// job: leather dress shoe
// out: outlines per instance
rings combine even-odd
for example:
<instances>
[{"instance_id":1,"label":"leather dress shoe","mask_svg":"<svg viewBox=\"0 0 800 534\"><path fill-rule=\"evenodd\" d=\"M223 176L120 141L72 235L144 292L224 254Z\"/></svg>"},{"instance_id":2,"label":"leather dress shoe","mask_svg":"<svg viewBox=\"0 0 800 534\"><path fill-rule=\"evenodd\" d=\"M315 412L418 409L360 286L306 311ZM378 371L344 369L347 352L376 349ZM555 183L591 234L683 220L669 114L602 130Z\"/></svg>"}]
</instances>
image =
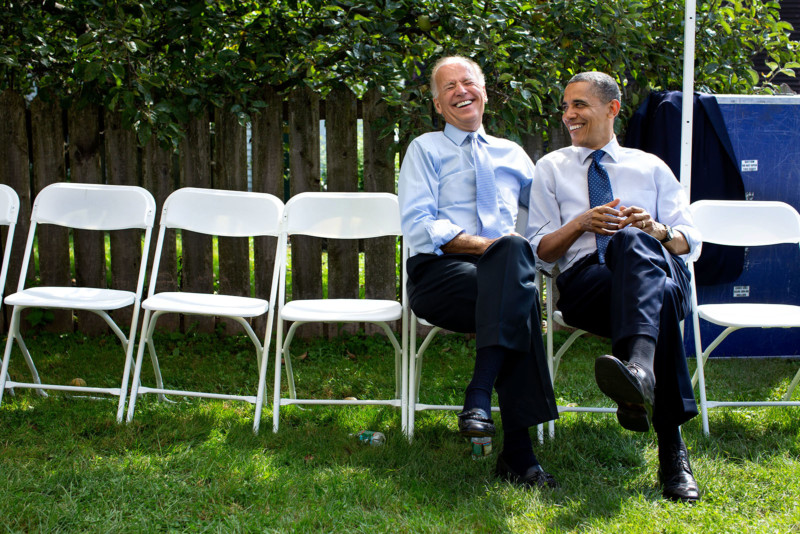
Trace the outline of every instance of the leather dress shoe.
<instances>
[{"instance_id":1,"label":"leather dress shoe","mask_svg":"<svg viewBox=\"0 0 800 534\"><path fill-rule=\"evenodd\" d=\"M662 493L664 497L672 501L693 503L700 500L699 489L691 468L685 443L678 445L673 445L665 451L659 450L659 459L660 463L659 474L659 480L662 485Z\"/></svg>"},{"instance_id":2,"label":"leather dress shoe","mask_svg":"<svg viewBox=\"0 0 800 534\"><path fill-rule=\"evenodd\" d=\"M520 474L513 470L507 463L501 453L498 457L497 463L495 469L495 476L501 479L514 484L530 488L557 488L558 484L554 477L545 471L539 464L529 467L524 474Z\"/></svg>"},{"instance_id":3,"label":"leather dress shoe","mask_svg":"<svg viewBox=\"0 0 800 534\"><path fill-rule=\"evenodd\" d=\"M467 437L491 437L495 435L495 427L493 419L483 409L477 408L463 411L457 414L458 418L458 426L460 435Z\"/></svg>"},{"instance_id":4,"label":"leather dress shoe","mask_svg":"<svg viewBox=\"0 0 800 534\"><path fill-rule=\"evenodd\" d=\"M598 386L602 392L618 404L617 417L620 424L625 428L632 431L645 432L649 431L649 421L652 421L655 396L655 380L653 375L635 363L626 363L611 355L604 355L595 360L595 376Z\"/></svg>"}]
</instances>

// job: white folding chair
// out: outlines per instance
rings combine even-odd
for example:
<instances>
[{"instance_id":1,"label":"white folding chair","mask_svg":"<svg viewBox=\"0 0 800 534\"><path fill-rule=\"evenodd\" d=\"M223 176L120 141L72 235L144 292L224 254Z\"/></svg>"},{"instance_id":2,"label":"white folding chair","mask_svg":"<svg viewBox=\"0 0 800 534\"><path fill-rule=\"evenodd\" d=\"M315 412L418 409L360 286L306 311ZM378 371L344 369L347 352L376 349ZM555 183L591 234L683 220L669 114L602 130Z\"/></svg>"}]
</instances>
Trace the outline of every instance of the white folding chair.
<instances>
[{"instance_id":1,"label":"white folding chair","mask_svg":"<svg viewBox=\"0 0 800 534\"><path fill-rule=\"evenodd\" d=\"M280 236L283 211L283 202L271 194L192 188L183 188L172 193L164 203L147 298L143 302L144 315L127 415L127 422L132 421L138 394L156 393L163 399L164 394L244 401L255 404L253 431L258 433L264 400L267 359L262 356L267 353L271 339L274 305L278 279L285 254L284 244L279 238L273 270L273 277L269 300L240 296L185 292L156 292L156 283L165 235L169 229L177 229L211 235L242 238L261 236ZM255 395L240 395L170 389L164 388L153 337L158 317L166 313L173 313L227 317L239 323L255 346L259 377ZM145 344L149 350L157 387L146 387L139 384ZM263 346L247 319L261 316L266 313L267 317L266 331ZM241 267L249 271L248 264Z\"/></svg>"},{"instance_id":2,"label":"white folding chair","mask_svg":"<svg viewBox=\"0 0 800 534\"><path fill-rule=\"evenodd\" d=\"M408 383L409 387L408 397L409 401L407 429L407 435L411 438L414 432L416 411L439 410L459 411L463 409L463 405L446 405L419 403L419 396L423 358L425 352L437 333L441 331L440 327L418 317L410 310L409 328L410 332L409 375ZM517 232L524 234L528 218L528 210L526 206L520 205L516 225ZM417 349L417 324L431 328ZM538 432L539 440L543 441L543 425L538 425ZM491 406L492 412L499 412L499 406ZM540 279L537 272L537 286L541 289ZM407 249L404 255L408 255ZM405 291L405 282L403 290Z\"/></svg>"},{"instance_id":3,"label":"white folding chair","mask_svg":"<svg viewBox=\"0 0 800 534\"><path fill-rule=\"evenodd\" d=\"M731 333L742 328L787 328L800 327L800 306L787 304L749 303L698 304L693 261L689 266L692 273L692 314L697 366L693 384L699 383L703 430L705 434L709 434L708 409L729 406L800 406L800 402L793 402L789 400L800 379L800 371L794 376L782 401L746 402L725 402L707 400L704 369L712 351ZM730 201L702 200L690 204L695 224L700 231L704 242L735 246L765 246L785 243L800 244L800 216L793 207L783 202L765 201ZM700 333L700 319L726 328L703 350Z\"/></svg>"},{"instance_id":4,"label":"white folding chair","mask_svg":"<svg viewBox=\"0 0 800 534\"><path fill-rule=\"evenodd\" d=\"M280 407L292 404L370 405L389 405L401 408L401 427L406 432L407 392L407 311L404 291L402 301L369 299L314 299L285 301L286 275L284 271L280 277L273 413L273 431L278 432ZM386 333L395 350L395 375L396 387L393 399L353 400L313 399L297 399L290 354L290 345L297 327L308 322L368 322L380 326ZM330 239L364 239L385 236L401 236L401 226L397 196L389 193L302 193L293 197L285 204L284 241L291 235L304 235ZM290 398L284 398L281 393L281 356L285 362ZM395 337L387 322L401 320L401 343ZM293 321L284 339L284 321ZM405 253L402 268L402 281L405 288Z\"/></svg>"},{"instance_id":5,"label":"white folding chair","mask_svg":"<svg viewBox=\"0 0 800 534\"><path fill-rule=\"evenodd\" d=\"M19 211L19 199L15 191L10 187L4 184L0 184L0 225L7 226L7 236L3 248L3 255L2 264L0 267L0 305L2 304L5 285L12 246L14 233Z\"/></svg>"},{"instance_id":6,"label":"white folding chair","mask_svg":"<svg viewBox=\"0 0 800 534\"><path fill-rule=\"evenodd\" d=\"M102 393L118 396L117 422L121 422L124 409L132 358L151 235L155 214L155 201L148 191L140 187L96 184L56 183L46 187L37 195L32 209L31 222L17 292L6 297L6 304L12 305L13 309L0 377L0 403L5 389L22 388L38 389L42 395L45 389L79 392ZM83 310L95 313L104 319L123 345L125 356L121 386L117 388L108 388L68 385L45 384L41 382L30 354L20 333L20 313L28 307ZM145 231L136 291L86 287L24 287L38 224L49 224L76 229L99 231L111 231L127 229L140 229ZM32 373L34 383L22 383L8 380L8 368L13 343L15 339ZM130 329L127 337L107 312L133 305Z\"/></svg>"}]
</instances>

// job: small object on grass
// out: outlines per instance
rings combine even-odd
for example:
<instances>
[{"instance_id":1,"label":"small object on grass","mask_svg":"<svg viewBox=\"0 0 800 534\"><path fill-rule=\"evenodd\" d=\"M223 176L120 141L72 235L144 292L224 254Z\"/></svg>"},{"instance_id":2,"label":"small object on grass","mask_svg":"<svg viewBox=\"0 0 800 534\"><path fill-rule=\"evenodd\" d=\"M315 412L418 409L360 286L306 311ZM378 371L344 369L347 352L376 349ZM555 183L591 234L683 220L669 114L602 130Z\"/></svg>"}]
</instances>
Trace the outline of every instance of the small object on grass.
<instances>
[{"instance_id":1,"label":"small object on grass","mask_svg":"<svg viewBox=\"0 0 800 534\"><path fill-rule=\"evenodd\" d=\"M471 452L473 460L477 460L489 457L492 453L492 437L471 437Z\"/></svg>"},{"instance_id":2,"label":"small object on grass","mask_svg":"<svg viewBox=\"0 0 800 534\"><path fill-rule=\"evenodd\" d=\"M351 396L347 396L349 397L345 397L344 400L349 401L356 401L357 399L358 398Z\"/></svg>"},{"instance_id":3,"label":"small object on grass","mask_svg":"<svg viewBox=\"0 0 800 534\"><path fill-rule=\"evenodd\" d=\"M355 434L355 435L361 443L366 443L375 446L379 446L385 444L385 436L382 432L367 430L362 430Z\"/></svg>"},{"instance_id":4,"label":"small object on grass","mask_svg":"<svg viewBox=\"0 0 800 534\"><path fill-rule=\"evenodd\" d=\"M71 386L82 387L86 387L87 385L86 381L84 379L80 378L74 378L70 383Z\"/></svg>"}]
</instances>

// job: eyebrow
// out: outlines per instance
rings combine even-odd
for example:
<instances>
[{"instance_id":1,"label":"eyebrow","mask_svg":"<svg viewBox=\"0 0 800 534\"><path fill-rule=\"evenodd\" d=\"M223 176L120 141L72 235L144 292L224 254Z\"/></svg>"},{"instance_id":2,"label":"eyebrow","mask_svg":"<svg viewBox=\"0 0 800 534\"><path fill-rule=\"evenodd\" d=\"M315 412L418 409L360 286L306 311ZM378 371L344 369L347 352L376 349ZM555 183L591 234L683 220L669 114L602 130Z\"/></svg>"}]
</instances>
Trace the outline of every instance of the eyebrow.
<instances>
[{"instance_id":1,"label":"eyebrow","mask_svg":"<svg viewBox=\"0 0 800 534\"><path fill-rule=\"evenodd\" d=\"M588 102L582 99L576 99L571 102L574 104L584 104L588 105ZM565 100L562 100L561 106L562 108L570 103Z\"/></svg>"}]
</instances>

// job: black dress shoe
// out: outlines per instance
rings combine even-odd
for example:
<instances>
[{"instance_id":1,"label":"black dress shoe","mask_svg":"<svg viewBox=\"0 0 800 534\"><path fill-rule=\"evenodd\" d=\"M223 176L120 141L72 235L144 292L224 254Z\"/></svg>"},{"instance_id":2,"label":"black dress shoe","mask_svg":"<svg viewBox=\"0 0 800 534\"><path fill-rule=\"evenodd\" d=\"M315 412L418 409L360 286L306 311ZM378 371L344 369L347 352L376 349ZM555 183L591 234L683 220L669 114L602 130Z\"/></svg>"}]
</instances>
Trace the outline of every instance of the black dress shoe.
<instances>
[{"instance_id":1,"label":"black dress shoe","mask_svg":"<svg viewBox=\"0 0 800 534\"><path fill-rule=\"evenodd\" d=\"M524 474L520 474L513 470L507 463L501 453L498 458L495 470L495 476L508 482L518 485L531 488L557 488L558 484L553 476L545 471L539 464L529 467Z\"/></svg>"},{"instance_id":2,"label":"black dress shoe","mask_svg":"<svg viewBox=\"0 0 800 534\"><path fill-rule=\"evenodd\" d=\"M700 500L699 489L691 468L685 443L678 445L673 445L665 451L659 450L659 459L660 463L659 474L659 480L662 485L662 493L664 497L672 501L693 503Z\"/></svg>"},{"instance_id":3,"label":"black dress shoe","mask_svg":"<svg viewBox=\"0 0 800 534\"><path fill-rule=\"evenodd\" d=\"M493 421L483 409L477 408L463 411L457 414L458 418L458 426L460 435L467 437L491 437L495 435L495 426Z\"/></svg>"},{"instance_id":4,"label":"black dress shoe","mask_svg":"<svg viewBox=\"0 0 800 534\"><path fill-rule=\"evenodd\" d=\"M595 360L595 375L596 381L601 391L618 404L617 417L622 427L632 431L645 432L649 431L649 423L652 419L655 396L655 380L653 375L635 363L625 363L610 355L604 355Z\"/></svg>"}]
</instances>

